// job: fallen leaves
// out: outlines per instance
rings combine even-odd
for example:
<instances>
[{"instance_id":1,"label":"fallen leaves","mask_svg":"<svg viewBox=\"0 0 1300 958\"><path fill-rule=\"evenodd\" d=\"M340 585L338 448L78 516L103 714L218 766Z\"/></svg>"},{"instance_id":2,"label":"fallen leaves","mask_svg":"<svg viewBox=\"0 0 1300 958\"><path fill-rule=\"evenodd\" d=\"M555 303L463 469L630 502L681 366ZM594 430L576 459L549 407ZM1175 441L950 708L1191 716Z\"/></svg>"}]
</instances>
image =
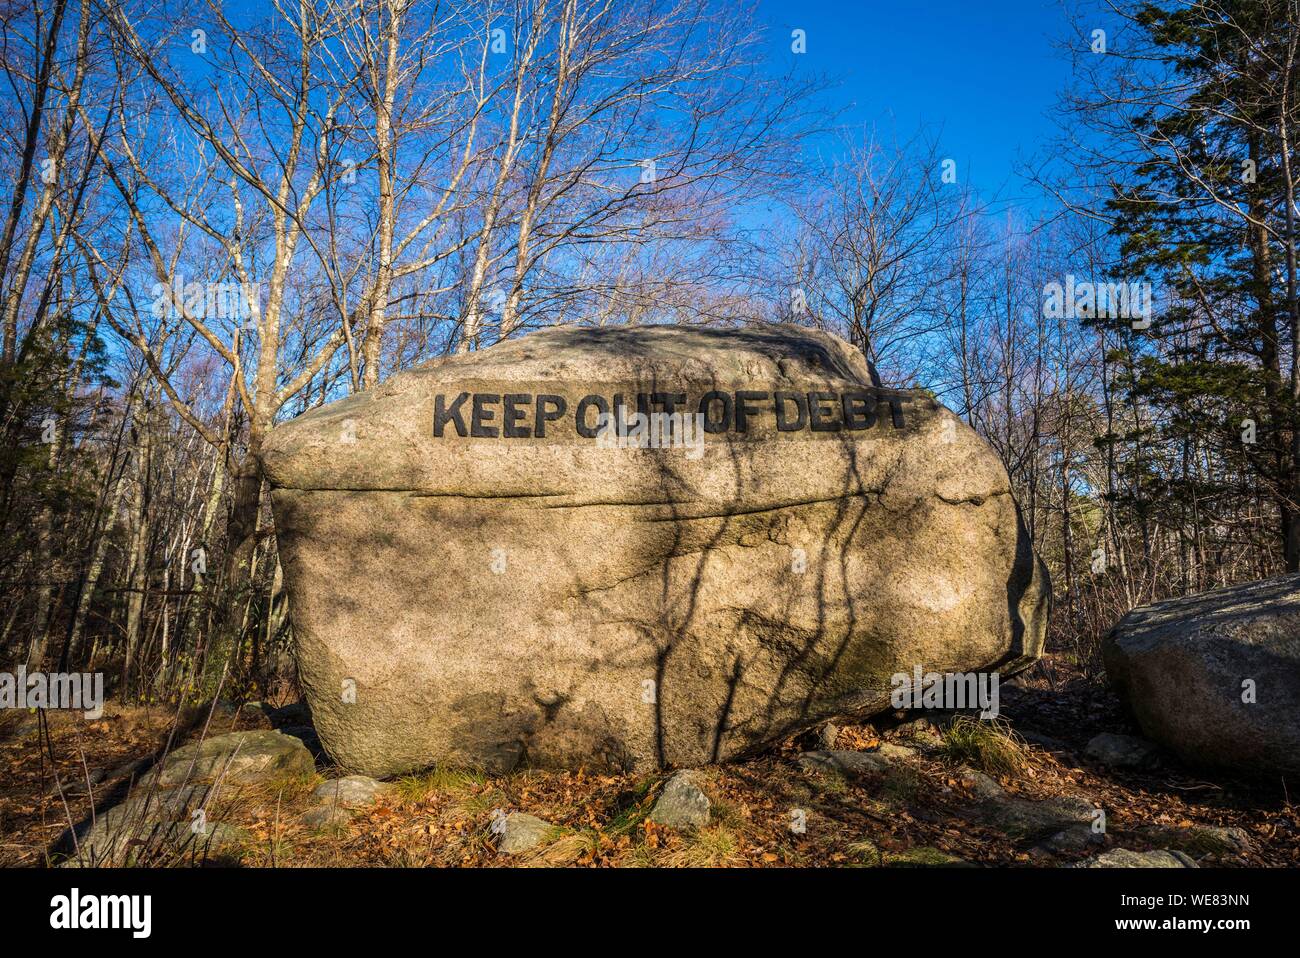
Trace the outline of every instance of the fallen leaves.
<instances>
[{"instance_id":1,"label":"fallen leaves","mask_svg":"<svg viewBox=\"0 0 1300 958\"><path fill-rule=\"evenodd\" d=\"M789 742L766 756L708 771L716 818L707 835L682 834L645 818L657 795L663 776L578 771L529 771L506 777L472 777L408 801L380 804L361 812L343 827L317 833L298 822L304 799L286 799L279 811L270 801L241 807L239 824L254 838L243 862L248 866L287 865L510 866L497 852L490 826L493 808L528 811L565 829L565 842L537 863L603 867L705 863L765 867L858 865L853 846L867 842L890 854L924 846L980 864L1008 866L1038 863L1025 846L959 816L975 799L972 780L936 758L920 755L914 762L918 787L902 797L884 793L878 779L844 780L835 786L802 772L792 759L799 749ZM1247 829L1256 840L1249 864L1292 865L1300 861L1300 816L1282 799L1233 789L1188 787L1195 780L1107 776L1104 771L1070 765L1068 751L1053 753L1032 746L1025 774L1002 783L1013 793L1033 800L1082 793L1105 808L1112 830L1156 822L1184 828L1210 824ZM67 824L59 797L40 793L51 770L32 740L0 742L0 826L6 834L0 864L37 864ZM107 717L94 722L60 720L50 725L59 773L65 782L84 779L79 749L91 769L111 769L154 752L166 738L167 724L156 714ZM870 725L845 725L840 729L837 747L871 749L882 740ZM1064 738L1080 713L1067 704L1074 692L1066 685L1052 702L1059 724L1042 730ZM69 806L78 820L89 812L89 798L69 794ZM791 810L806 812L806 832L791 830ZM1034 708L1018 707L1013 721L1035 718Z\"/></svg>"}]
</instances>

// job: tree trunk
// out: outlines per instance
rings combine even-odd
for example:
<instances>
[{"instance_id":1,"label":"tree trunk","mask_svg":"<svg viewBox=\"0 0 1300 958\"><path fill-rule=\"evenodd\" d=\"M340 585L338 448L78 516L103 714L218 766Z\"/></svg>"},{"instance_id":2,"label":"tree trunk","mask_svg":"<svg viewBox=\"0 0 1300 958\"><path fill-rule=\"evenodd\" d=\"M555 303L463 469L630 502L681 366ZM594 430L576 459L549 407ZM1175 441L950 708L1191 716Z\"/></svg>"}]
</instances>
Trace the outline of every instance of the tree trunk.
<instances>
[{"instance_id":1,"label":"tree trunk","mask_svg":"<svg viewBox=\"0 0 1300 958\"><path fill-rule=\"evenodd\" d=\"M138 646L148 581L148 559L145 548L150 524L149 506L150 492L151 431L149 399L142 404L137 426L136 485L133 503L133 531L130 542L127 564L128 574L128 597L121 684L121 693L124 700L129 695L131 675Z\"/></svg>"}]
</instances>

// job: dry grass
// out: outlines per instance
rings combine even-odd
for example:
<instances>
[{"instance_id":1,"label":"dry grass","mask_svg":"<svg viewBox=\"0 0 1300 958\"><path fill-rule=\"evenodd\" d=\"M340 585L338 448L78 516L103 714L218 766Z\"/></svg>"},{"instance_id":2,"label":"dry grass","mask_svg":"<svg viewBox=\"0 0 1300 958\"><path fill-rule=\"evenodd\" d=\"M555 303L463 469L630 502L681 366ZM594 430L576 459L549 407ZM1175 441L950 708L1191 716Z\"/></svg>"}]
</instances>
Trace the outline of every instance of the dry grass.
<instances>
[{"instance_id":1,"label":"dry grass","mask_svg":"<svg viewBox=\"0 0 1300 958\"><path fill-rule=\"evenodd\" d=\"M484 774L476 770L456 768L448 766L436 766L419 775L401 777L396 784L396 790L399 801L411 804L418 804L440 795L462 793L483 786L487 780Z\"/></svg>"},{"instance_id":2,"label":"dry grass","mask_svg":"<svg viewBox=\"0 0 1300 958\"><path fill-rule=\"evenodd\" d=\"M711 868L733 866L741 863L740 840L733 830L722 824L712 824L692 833L681 847L668 850L658 857L656 864L667 867Z\"/></svg>"},{"instance_id":3,"label":"dry grass","mask_svg":"<svg viewBox=\"0 0 1300 958\"><path fill-rule=\"evenodd\" d=\"M955 762L971 765L993 776L1017 777L1022 775L1030 765L1030 755L1026 745L1003 720L982 721L968 716L957 716L944 733L941 752Z\"/></svg>"},{"instance_id":4,"label":"dry grass","mask_svg":"<svg viewBox=\"0 0 1300 958\"><path fill-rule=\"evenodd\" d=\"M601 843L601 836L593 831L569 832L562 828L556 828L556 836L520 859L521 864L528 867L560 867L574 864L584 857L592 858L599 850Z\"/></svg>"},{"instance_id":5,"label":"dry grass","mask_svg":"<svg viewBox=\"0 0 1300 958\"><path fill-rule=\"evenodd\" d=\"M1031 798L1082 793L1106 808L1118 840L1144 824L1240 826L1250 834L1252 851L1231 859L1233 864L1300 865L1300 814L1280 796L1226 789L1180 790L1149 778L1130 781L1090 766L1075 765L1023 742L1001 725L958 721L936 747L924 750L895 775L848 776L807 772L794 761L800 746L791 742L753 760L710 769L706 788L713 802L713 821L694 833L675 832L646 820L666 776L570 771L532 771L503 776L441 766L400 781L388 797L335 826L317 830L303 822L317 778L303 777L222 790L210 819L242 828L247 838L222 850L246 867L349 866L445 867L696 867L867 866L939 863L947 855L983 865L1056 864L1031 858L1029 845L960 817L973 800L952 775L953 760L1015 778L1016 794ZM66 824L63 802L47 789L52 758L29 737L0 742L0 864L38 866ZM142 710L90 722L64 716L51 723L53 763L65 785L84 776L84 768L104 768L156 753L168 736L167 716ZM526 856L499 855L491 826L494 809L526 811L556 825L555 839ZM67 794L67 814L79 821L90 811L87 795ZM850 727L845 742L878 742L871 726ZM213 723L208 735L249 727L227 718ZM92 789L102 808L116 800L107 786ZM806 811L807 831L791 829L794 809ZM174 744L198 735L191 727Z\"/></svg>"}]
</instances>

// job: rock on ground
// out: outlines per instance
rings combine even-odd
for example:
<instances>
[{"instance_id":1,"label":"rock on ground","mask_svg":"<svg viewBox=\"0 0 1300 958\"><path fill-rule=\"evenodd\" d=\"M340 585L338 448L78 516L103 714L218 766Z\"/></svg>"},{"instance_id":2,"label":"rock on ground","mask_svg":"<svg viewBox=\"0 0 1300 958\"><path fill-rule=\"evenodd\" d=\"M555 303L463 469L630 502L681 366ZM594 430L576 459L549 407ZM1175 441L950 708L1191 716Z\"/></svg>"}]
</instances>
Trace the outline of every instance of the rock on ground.
<instances>
[{"instance_id":1,"label":"rock on ground","mask_svg":"<svg viewBox=\"0 0 1300 958\"><path fill-rule=\"evenodd\" d=\"M380 385L276 426L263 449L287 590L292 600L299 671L323 747L346 770L382 778L439 762L504 772L524 760L539 767L685 768L735 758L838 716L888 710L892 675L913 669L1012 674L1041 652L1049 592L1044 567L1034 557L1000 459L975 432L923 392L880 391L860 351L826 333L781 324L734 329L649 325L638 327L549 329L400 373ZM632 449L593 436L601 406L633 414L640 396L649 411L708 414L700 444Z\"/></svg>"},{"instance_id":2,"label":"rock on ground","mask_svg":"<svg viewBox=\"0 0 1300 958\"><path fill-rule=\"evenodd\" d=\"M1095 814L1094 804L1081 796L1069 795L1039 800L1024 798L1010 794L992 777L967 765L956 769L958 781L972 792L976 802L962 812L964 817L996 828L1017 839L1046 838L1078 826L1090 827ZM850 775L884 773L917 754L913 749L884 743L877 752L838 751L802 752L798 760L802 767L811 771L832 771Z\"/></svg>"},{"instance_id":3,"label":"rock on ground","mask_svg":"<svg viewBox=\"0 0 1300 958\"><path fill-rule=\"evenodd\" d=\"M163 848L216 851L229 844L232 833L215 820L214 808L225 788L219 790L210 784L193 784L173 789L154 789L141 785L118 805L100 811L77 826L75 843L71 836L65 836L67 851L75 857L66 864L128 865Z\"/></svg>"},{"instance_id":4,"label":"rock on ground","mask_svg":"<svg viewBox=\"0 0 1300 958\"><path fill-rule=\"evenodd\" d=\"M1169 849L1184 852L1197 857L1206 856L1240 856L1250 851L1252 844L1249 834L1243 828L1212 826L1195 824L1183 826L1154 824L1136 828L1131 831L1151 844L1157 844Z\"/></svg>"},{"instance_id":5,"label":"rock on ground","mask_svg":"<svg viewBox=\"0 0 1300 958\"><path fill-rule=\"evenodd\" d=\"M1096 809L1091 802L1077 795L1037 800L1004 794L1000 796L986 798L970 813L975 819L998 829L1016 839L1032 839L1052 836L1075 825L1091 825Z\"/></svg>"},{"instance_id":6,"label":"rock on ground","mask_svg":"<svg viewBox=\"0 0 1300 958\"><path fill-rule=\"evenodd\" d=\"M1000 800L1006 797L1005 791L999 783L990 776L985 773L967 766L960 766L958 769L960 781L972 790L976 797L983 801Z\"/></svg>"},{"instance_id":7,"label":"rock on ground","mask_svg":"<svg viewBox=\"0 0 1300 958\"><path fill-rule=\"evenodd\" d=\"M1145 852L1139 852L1120 848L1105 852L1093 859L1079 863L1073 867L1092 868L1199 868L1196 862L1180 851L1157 850Z\"/></svg>"},{"instance_id":8,"label":"rock on ground","mask_svg":"<svg viewBox=\"0 0 1300 958\"><path fill-rule=\"evenodd\" d=\"M334 804L351 808L364 807L375 803L392 789L390 785L365 776L353 775L324 782L314 790L313 795L321 804Z\"/></svg>"},{"instance_id":9,"label":"rock on ground","mask_svg":"<svg viewBox=\"0 0 1300 958\"><path fill-rule=\"evenodd\" d=\"M1090 739L1085 748L1086 756L1107 766L1123 769L1138 769L1149 768L1157 762L1159 750L1154 744L1144 739L1132 736L1110 733L1101 733Z\"/></svg>"},{"instance_id":10,"label":"rock on ground","mask_svg":"<svg viewBox=\"0 0 1300 958\"><path fill-rule=\"evenodd\" d=\"M651 821L674 828L699 828L708 824L710 818L712 803L701 787L698 775L689 771L679 771L669 778L649 817Z\"/></svg>"},{"instance_id":11,"label":"rock on ground","mask_svg":"<svg viewBox=\"0 0 1300 958\"><path fill-rule=\"evenodd\" d=\"M1145 735L1176 753L1189 764L1222 768L1260 777L1300 773L1300 576L1296 574L1222 589L1134 609L1115 626L1103 645L1105 668L1120 698L1135 717Z\"/></svg>"},{"instance_id":12,"label":"rock on ground","mask_svg":"<svg viewBox=\"0 0 1300 958\"><path fill-rule=\"evenodd\" d=\"M313 774L315 767L312 755L300 740L277 731L259 730L223 734L178 748L168 755L161 769L146 776L146 781L152 781L156 775L160 787L171 787L187 781L200 781L221 777L223 781L238 783L262 782L278 778Z\"/></svg>"},{"instance_id":13,"label":"rock on ground","mask_svg":"<svg viewBox=\"0 0 1300 958\"><path fill-rule=\"evenodd\" d=\"M110 808L100 810L76 826L60 843L83 864L127 865L160 848L206 849L209 856L238 842L239 831L217 819L221 801L244 785L315 773L312 755L299 740L271 731L242 731L216 736L173 750L159 766L144 774L122 802Z\"/></svg>"},{"instance_id":14,"label":"rock on ground","mask_svg":"<svg viewBox=\"0 0 1300 958\"><path fill-rule=\"evenodd\" d=\"M560 828L537 817L524 813L515 812L505 816L500 831L499 851L504 854L517 855L525 853L541 845L551 841L560 833Z\"/></svg>"},{"instance_id":15,"label":"rock on ground","mask_svg":"<svg viewBox=\"0 0 1300 958\"><path fill-rule=\"evenodd\" d=\"M374 804L391 791L392 786L365 776L353 775L321 783L313 792L313 797L321 804L306 811L302 816L302 821L309 826L318 827L346 822L352 818L356 810Z\"/></svg>"}]
</instances>

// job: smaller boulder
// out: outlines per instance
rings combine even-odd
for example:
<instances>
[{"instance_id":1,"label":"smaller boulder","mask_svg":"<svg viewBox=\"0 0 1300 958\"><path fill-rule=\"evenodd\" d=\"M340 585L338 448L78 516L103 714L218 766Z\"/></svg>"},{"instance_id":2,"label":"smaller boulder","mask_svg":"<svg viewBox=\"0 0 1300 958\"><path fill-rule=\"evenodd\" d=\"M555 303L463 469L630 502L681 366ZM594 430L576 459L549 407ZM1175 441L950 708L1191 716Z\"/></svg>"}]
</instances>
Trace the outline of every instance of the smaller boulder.
<instances>
[{"instance_id":1,"label":"smaller boulder","mask_svg":"<svg viewBox=\"0 0 1300 958\"><path fill-rule=\"evenodd\" d=\"M1130 611L1111 631L1102 645L1105 668L1115 691L1147 737L1169 749L1190 765L1224 769L1249 776L1276 780L1279 775L1300 775L1300 628L1300 573L1165 601Z\"/></svg>"},{"instance_id":2,"label":"smaller boulder","mask_svg":"<svg viewBox=\"0 0 1300 958\"><path fill-rule=\"evenodd\" d=\"M698 776L691 771L679 771L668 780L649 817L651 821L674 828L698 828L707 825L711 811L711 801L700 787Z\"/></svg>"}]
</instances>

